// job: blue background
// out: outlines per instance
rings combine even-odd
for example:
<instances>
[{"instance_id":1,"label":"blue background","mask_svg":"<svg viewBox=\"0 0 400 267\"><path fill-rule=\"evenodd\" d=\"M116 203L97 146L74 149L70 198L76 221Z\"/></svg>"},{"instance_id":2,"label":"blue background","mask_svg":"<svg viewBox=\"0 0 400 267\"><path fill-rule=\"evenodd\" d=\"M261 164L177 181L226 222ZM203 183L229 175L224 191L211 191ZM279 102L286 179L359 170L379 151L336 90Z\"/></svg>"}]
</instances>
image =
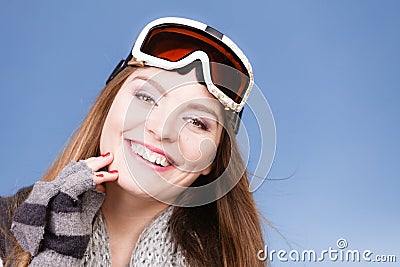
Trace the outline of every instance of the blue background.
<instances>
[{"instance_id":1,"label":"blue background","mask_svg":"<svg viewBox=\"0 0 400 267\"><path fill-rule=\"evenodd\" d=\"M202 21L224 32L239 45L252 62L258 87L262 89L271 107L276 122L277 136L276 158L269 175L271 179L292 176L288 180L266 181L255 193L257 204L262 213L283 236L265 224L266 241L271 249L304 249L322 250L336 247L336 239L343 238L347 239L349 249L370 249L375 254L395 254L399 263L400 183L399 165L400 135L399 119L400 73L400 1L349 0L321 1L317 0L243 1L54 1L47 0L22 1L0 0L0 69L1 91L0 103L1 123L0 143L1 177L0 195L8 195L40 178L78 127L115 64L127 54L141 28L155 18L165 16L183 16ZM361 264L326 261L322 263L274 262L272 266L331 266L366 266ZM368 263L372 266L384 266L377 263Z\"/></svg>"}]
</instances>

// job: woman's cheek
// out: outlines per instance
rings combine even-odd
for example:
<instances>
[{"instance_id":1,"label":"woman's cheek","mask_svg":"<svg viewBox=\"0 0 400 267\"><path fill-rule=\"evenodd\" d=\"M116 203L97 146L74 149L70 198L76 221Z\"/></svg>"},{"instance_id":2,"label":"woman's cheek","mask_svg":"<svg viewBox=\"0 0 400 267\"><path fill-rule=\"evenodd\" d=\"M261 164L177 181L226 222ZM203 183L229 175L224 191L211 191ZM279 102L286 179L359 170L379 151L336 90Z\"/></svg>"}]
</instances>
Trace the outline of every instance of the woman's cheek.
<instances>
[{"instance_id":1,"label":"woman's cheek","mask_svg":"<svg viewBox=\"0 0 400 267\"><path fill-rule=\"evenodd\" d=\"M180 151L184 158L187 170L194 171L202 171L211 165L214 159L216 154L217 148L215 141L211 138L206 137L202 136L194 136L190 137L185 137L181 139Z\"/></svg>"}]
</instances>

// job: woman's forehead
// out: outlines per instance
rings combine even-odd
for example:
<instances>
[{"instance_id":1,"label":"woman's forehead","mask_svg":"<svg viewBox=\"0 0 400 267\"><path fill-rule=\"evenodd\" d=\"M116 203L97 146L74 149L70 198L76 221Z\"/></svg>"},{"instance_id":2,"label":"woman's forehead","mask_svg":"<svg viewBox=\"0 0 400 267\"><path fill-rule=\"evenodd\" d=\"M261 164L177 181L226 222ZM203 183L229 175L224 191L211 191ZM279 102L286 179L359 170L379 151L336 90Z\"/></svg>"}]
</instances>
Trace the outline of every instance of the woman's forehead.
<instances>
[{"instance_id":1,"label":"woman's forehead","mask_svg":"<svg viewBox=\"0 0 400 267\"><path fill-rule=\"evenodd\" d=\"M166 70L154 67L143 67L145 68L140 68L133 73L131 75L128 79L132 80L139 76L143 80L148 81L154 85L158 85L158 87L162 87L163 90L168 91L169 89L189 85L198 86L199 88L203 87L206 89L206 85L197 79L195 68L189 72L182 74L175 70Z\"/></svg>"}]
</instances>

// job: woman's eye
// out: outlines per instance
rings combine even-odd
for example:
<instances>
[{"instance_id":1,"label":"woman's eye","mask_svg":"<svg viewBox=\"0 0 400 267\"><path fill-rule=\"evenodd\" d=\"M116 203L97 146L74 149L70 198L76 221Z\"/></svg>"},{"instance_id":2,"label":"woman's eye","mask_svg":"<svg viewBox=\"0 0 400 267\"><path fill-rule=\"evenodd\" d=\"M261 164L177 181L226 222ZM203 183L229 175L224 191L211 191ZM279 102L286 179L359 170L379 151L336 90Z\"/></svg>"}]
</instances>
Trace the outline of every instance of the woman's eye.
<instances>
[{"instance_id":1,"label":"woman's eye","mask_svg":"<svg viewBox=\"0 0 400 267\"><path fill-rule=\"evenodd\" d=\"M145 93L141 92L136 92L135 95L138 99L149 104L154 105L156 103L153 97Z\"/></svg>"},{"instance_id":2,"label":"woman's eye","mask_svg":"<svg viewBox=\"0 0 400 267\"><path fill-rule=\"evenodd\" d=\"M208 130L208 128L206 124L207 123L205 123L200 119L199 118L185 117L184 120L185 120L189 123L197 128L199 128L203 130Z\"/></svg>"}]
</instances>

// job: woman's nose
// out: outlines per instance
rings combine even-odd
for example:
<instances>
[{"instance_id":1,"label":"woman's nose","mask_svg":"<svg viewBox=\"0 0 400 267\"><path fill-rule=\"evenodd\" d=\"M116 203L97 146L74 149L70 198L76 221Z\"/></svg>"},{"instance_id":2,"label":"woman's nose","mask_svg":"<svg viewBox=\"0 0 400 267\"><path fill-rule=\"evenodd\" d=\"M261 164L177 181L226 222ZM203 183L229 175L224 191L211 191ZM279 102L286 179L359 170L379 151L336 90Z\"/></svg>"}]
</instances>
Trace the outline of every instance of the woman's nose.
<instances>
[{"instance_id":1,"label":"woman's nose","mask_svg":"<svg viewBox=\"0 0 400 267\"><path fill-rule=\"evenodd\" d=\"M155 107L150 110L145 122L145 130L155 138L156 140L172 142L176 141L178 137L179 128L179 124L178 119L175 115L174 112L166 107Z\"/></svg>"}]
</instances>

